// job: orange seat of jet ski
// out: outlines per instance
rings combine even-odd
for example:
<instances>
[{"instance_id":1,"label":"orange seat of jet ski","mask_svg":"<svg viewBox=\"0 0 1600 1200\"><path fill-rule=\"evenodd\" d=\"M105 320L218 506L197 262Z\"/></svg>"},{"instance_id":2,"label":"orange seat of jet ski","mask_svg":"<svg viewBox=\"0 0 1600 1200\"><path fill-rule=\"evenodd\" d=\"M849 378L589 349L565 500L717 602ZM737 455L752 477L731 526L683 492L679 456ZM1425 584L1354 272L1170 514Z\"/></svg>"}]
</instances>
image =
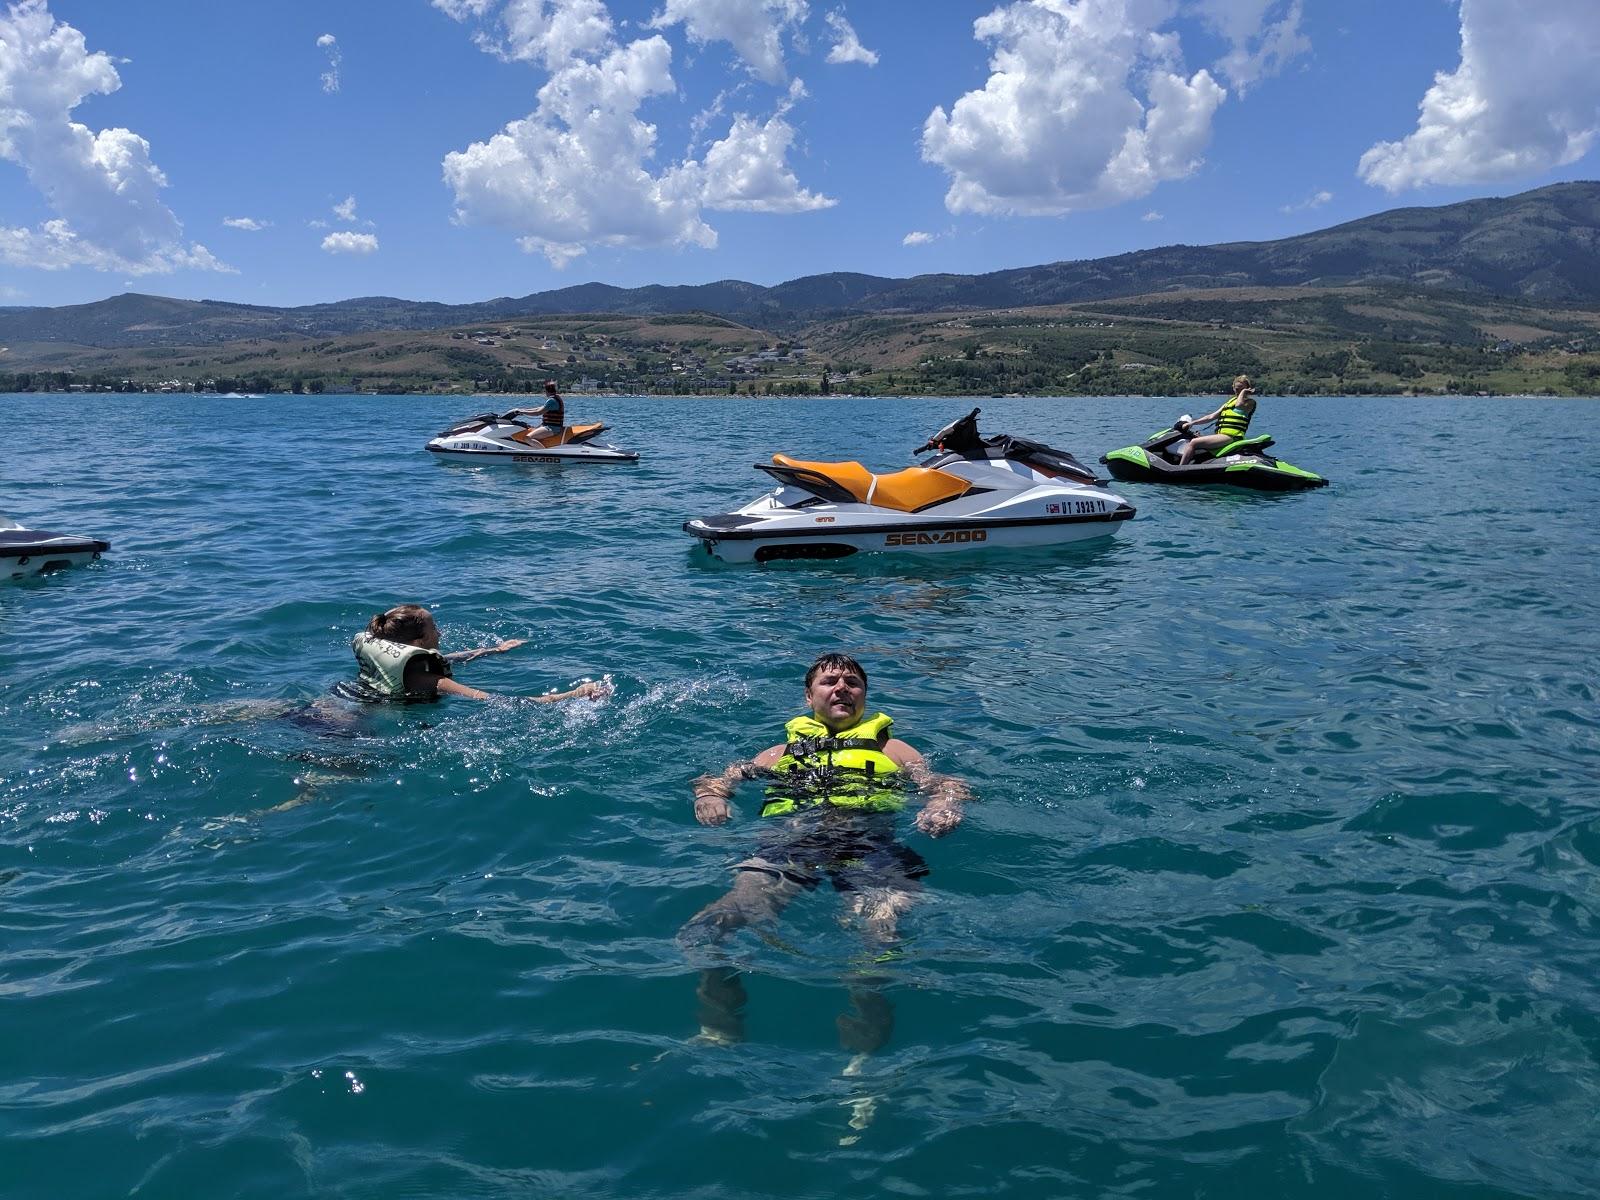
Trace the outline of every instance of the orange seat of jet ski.
<instances>
[{"instance_id":1,"label":"orange seat of jet ski","mask_svg":"<svg viewBox=\"0 0 1600 1200\"><path fill-rule=\"evenodd\" d=\"M794 459L784 454L773 454L773 464L811 472L837 483L859 501L898 511L913 512L966 493L970 485L968 481L933 468L911 467L885 475L874 475L858 462L816 462Z\"/></svg>"},{"instance_id":2,"label":"orange seat of jet ski","mask_svg":"<svg viewBox=\"0 0 1600 1200\"><path fill-rule=\"evenodd\" d=\"M530 445L538 445L547 447L563 445L581 441L602 431L606 427L601 423L593 423L585 425L567 426L554 435L533 436L533 429L524 429L513 435L511 440Z\"/></svg>"},{"instance_id":3,"label":"orange seat of jet ski","mask_svg":"<svg viewBox=\"0 0 1600 1200\"><path fill-rule=\"evenodd\" d=\"M970 488L969 481L934 468L909 467L893 473L878 476L871 502L876 505L906 512L916 512L935 504L960 496Z\"/></svg>"}]
</instances>

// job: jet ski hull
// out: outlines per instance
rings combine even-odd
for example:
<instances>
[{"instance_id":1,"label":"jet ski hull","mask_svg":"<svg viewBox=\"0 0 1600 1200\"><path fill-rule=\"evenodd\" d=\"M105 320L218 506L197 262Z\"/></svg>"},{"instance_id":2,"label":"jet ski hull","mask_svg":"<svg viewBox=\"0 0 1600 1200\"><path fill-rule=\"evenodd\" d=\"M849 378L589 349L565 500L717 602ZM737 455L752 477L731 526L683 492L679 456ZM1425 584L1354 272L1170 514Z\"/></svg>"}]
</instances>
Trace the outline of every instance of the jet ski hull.
<instances>
[{"instance_id":1,"label":"jet ski hull","mask_svg":"<svg viewBox=\"0 0 1600 1200\"><path fill-rule=\"evenodd\" d=\"M865 552L932 554L981 549L1035 547L1065 544L1113 535L1117 527L1108 520L1070 525L1000 525L984 527L959 527L946 523L911 529L860 531L799 531L789 536L716 529L698 520L686 522L682 529L700 540L705 551L722 561L732 563L835 559ZM1133 515L1130 509L1117 520Z\"/></svg>"},{"instance_id":2,"label":"jet ski hull","mask_svg":"<svg viewBox=\"0 0 1600 1200\"><path fill-rule=\"evenodd\" d=\"M1067 515L1042 512L1046 502L1038 502L1039 512L1027 515L968 518L929 515L901 520L885 520L882 513L843 511L847 506L818 506L797 510L775 509L769 517L751 513L752 505L739 512L686 521L681 528L700 541L707 553L727 563L838 559L859 553L938 554L976 550L1060 545L1112 536L1136 511L1117 497L1106 494L1066 502L1094 510ZM1060 508L1064 503L1053 499L1049 502Z\"/></svg>"},{"instance_id":3,"label":"jet ski hull","mask_svg":"<svg viewBox=\"0 0 1600 1200\"><path fill-rule=\"evenodd\" d=\"M0 528L0 580L18 580L61 568L93 561L110 548L108 542L88 537L15 527Z\"/></svg>"},{"instance_id":4,"label":"jet ski hull","mask_svg":"<svg viewBox=\"0 0 1600 1200\"><path fill-rule=\"evenodd\" d=\"M553 447L506 446L468 437L464 438L436 438L427 443L426 449L445 461L468 462L502 462L556 465L578 463L585 464L638 462L639 456L636 452L624 451L605 444L583 443Z\"/></svg>"}]
</instances>

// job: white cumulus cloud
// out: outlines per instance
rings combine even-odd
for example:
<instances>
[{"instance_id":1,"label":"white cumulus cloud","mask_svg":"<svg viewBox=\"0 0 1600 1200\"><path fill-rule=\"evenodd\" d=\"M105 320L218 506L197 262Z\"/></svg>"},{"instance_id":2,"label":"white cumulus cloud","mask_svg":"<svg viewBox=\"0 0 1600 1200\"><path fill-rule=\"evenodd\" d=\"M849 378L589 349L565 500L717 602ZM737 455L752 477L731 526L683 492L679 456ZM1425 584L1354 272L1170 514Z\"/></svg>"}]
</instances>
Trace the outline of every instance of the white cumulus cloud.
<instances>
[{"instance_id":1,"label":"white cumulus cloud","mask_svg":"<svg viewBox=\"0 0 1600 1200\"><path fill-rule=\"evenodd\" d=\"M665 0L662 10L650 22L654 28L663 28L682 23L691 41L701 45L716 41L727 42L754 75L768 83L781 84L787 76L782 43L785 31L796 27L805 20L809 10L806 0Z\"/></svg>"},{"instance_id":2,"label":"white cumulus cloud","mask_svg":"<svg viewBox=\"0 0 1600 1200\"><path fill-rule=\"evenodd\" d=\"M225 217L222 221L223 226L234 229L251 232L259 231L270 226L270 222L264 221L249 217Z\"/></svg>"},{"instance_id":3,"label":"white cumulus cloud","mask_svg":"<svg viewBox=\"0 0 1600 1200\"><path fill-rule=\"evenodd\" d=\"M328 253L366 255L376 252L379 247L378 238L372 234L343 231L338 231L326 235L321 242L321 249Z\"/></svg>"},{"instance_id":4,"label":"white cumulus cloud","mask_svg":"<svg viewBox=\"0 0 1600 1200\"><path fill-rule=\"evenodd\" d=\"M1160 222L1164 220L1164 215L1160 212L1156 210L1149 210L1142 215L1141 221L1148 223Z\"/></svg>"},{"instance_id":5,"label":"white cumulus cloud","mask_svg":"<svg viewBox=\"0 0 1600 1200\"><path fill-rule=\"evenodd\" d=\"M333 206L332 210L335 216L344 221L352 222L357 219L356 209L357 205L356 198L350 194L346 199Z\"/></svg>"},{"instance_id":6,"label":"white cumulus cloud","mask_svg":"<svg viewBox=\"0 0 1600 1200\"><path fill-rule=\"evenodd\" d=\"M797 79L768 118L735 113L726 136L708 146L703 156L656 166L656 128L640 116L640 107L651 97L675 94L671 46L658 34L619 44L603 6L592 0L512 0L502 6L465 7L461 0L434 0L438 8L465 21L482 21L474 40L488 52L540 64L551 72L529 116L508 123L499 133L445 156L442 165L445 180L454 192L456 221L502 228L516 235L520 246L561 268L593 247L716 246L717 235L702 217L703 210L792 213L830 207L836 201L804 188L787 162L796 134L785 114L806 92Z\"/></svg>"},{"instance_id":7,"label":"white cumulus cloud","mask_svg":"<svg viewBox=\"0 0 1600 1200\"><path fill-rule=\"evenodd\" d=\"M1231 49L1215 66L1242 96L1255 83L1278 72L1291 60L1310 50L1310 41L1302 32L1303 0L1195 0L1197 10L1203 21L1227 41Z\"/></svg>"},{"instance_id":8,"label":"white cumulus cloud","mask_svg":"<svg viewBox=\"0 0 1600 1200\"><path fill-rule=\"evenodd\" d=\"M923 125L922 158L943 167L951 177L945 205L953 213L1055 215L1107 206L1149 194L1161 181L1185 177L1197 168L1211 135L1212 118L1227 94L1205 69L1185 76L1176 35L1160 31L1177 13L1175 0L1021 0L997 8L974 23L975 37L995 45L986 86L961 96L948 111L936 107Z\"/></svg>"},{"instance_id":9,"label":"white cumulus cloud","mask_svg":"<svg viewBox=\"0 0 1600 1200\"><path fill-rule=\"evenodd\" d=\"M81 32L54 19L44 0L23 0L0 12L0 158L18 164L57 215L34 229L0 227L0 260L14 266L53 269L83 266L133 275L165 273L184 268L231 271L200 244L183 244L181 224L158 195L168 182L151 157L149 142L128 129L110 128L96 132L71 119L72 110L88 96L116 92L122 81L109 55L89 52Z\"/></svg>"},{"instance_id":10,"label":"white cumulus cloud","mask_svg":"<svg viewBox=\"0 0 1600 1200\"><path fill-rule=\"evenodd\" d=\"M742 113L736 116L728 136L709 147L703 161L704 185L702 204L713 210L783 213L810 211L834 206L838 201L805 190L785 161L795 132L782 116L774 116L762 124Z\"/></svg>"},{"instance_id":11,"label":"white cumulus cloud","mask_svg":"<svg viewBox=\"0 0 1600 1200\"><path fill-rule=\"evenodd\" d=\"M329 68L320 76L322 88L325 93L334 93L340 91L340 70L342 63L342 54L336 38L333 34L322 34L316 40L316 46L324 50Z\"/></svg>"},{"instance_id":12,"label":"white cumulus cloud","mask_svg":"<svg viewBox=\"0 0 1600 1200\"><path fill-rule=\"evenodd\" d=\"M1291 214L1303 211L1314 210L1327 204L1334 198L1333 193L1327 190L1319 190L1300 202L1281 206L1280 211L1286 214Z\"/></svg>"},{"instance_id":13,"label":"white cumulus cloud","mask_svg":"<svg viewBox=\"0 0 1600 1200\"><path fill-rule=\"evenodd\" d=\"M906 246L917 246L929 244L936 239L936 235L923 231L911 231L902 240L902 244Z\"/></svg>"},{"instance_id":14,"label":"white cumulus cloud","mask_svg":"<svg viewBox=\"0 0 1600 1200\"><path fill-rule=\"evenodd\" d=\"M856 32L842 11L835 10L826 14L825 21L833 32L835 41L825 60L831 64L860 63L869 66L875 66L879 60L879 54L863 46Z\"/></svg>"},{"instance_id":15,"label":"white cumulus cloud","mask_svg":"<svg viewBox=\"0 0 1600 1200\"><path fill-rule=\"evenodd\" d=\"M537 107L529 117L509 123L502 132L444 157L443 175L455 194L457 220L505 228L521 234L523 249L545 253L554 265L564 265L594 244L620 246L715 245L717 235L699 218L699 170L681 163L653 175L645 164L654 153L656 130L636 113L645 98L672 91L669 45L655 35L612 50L597 63L574 61L559 71L539 90Z\"/></svg>"},{"instance_id":16,"label":"white cumulus cloud","mask_svg":"<svg viewBox=\"0 0 1600 1200\"><path fill-rule=\"evenodd\" d=\"M1376 143L1361 157L1358 170L1362 180L1391 192L1434 184L1458 185L1511 179L1575 162L1591 149L1600 130L1600 10L1594 0L1460 0L1461 61L1453 71L1439 73L1421 101L1417 130L1398 141Z\"/></svg>"}]
</instances>

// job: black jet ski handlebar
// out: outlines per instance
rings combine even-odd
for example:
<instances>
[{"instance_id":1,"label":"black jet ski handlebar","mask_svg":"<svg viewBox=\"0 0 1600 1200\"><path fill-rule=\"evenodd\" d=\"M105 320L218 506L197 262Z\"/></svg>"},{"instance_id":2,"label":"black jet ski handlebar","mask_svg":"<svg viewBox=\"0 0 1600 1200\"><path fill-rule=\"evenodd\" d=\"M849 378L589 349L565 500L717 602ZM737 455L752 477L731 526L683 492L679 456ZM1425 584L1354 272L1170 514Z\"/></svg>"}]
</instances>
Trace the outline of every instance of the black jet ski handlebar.
<instances>
[{"instance_id":1,"label":"black jet ski handlebar","mask_svg":"<svg viewBox=\"0 0 1600 1200\"><path fill-rule=\"evenodd\" d=\"M974 408L969 414L952 422L933 435L923 444L912 451L913 456L928 450L942 449L945 442L953 438L962 425L970 423L971 429L969 440L976 440L976 419L981 412L981 408Z\"/></svg>"}]
</instances>

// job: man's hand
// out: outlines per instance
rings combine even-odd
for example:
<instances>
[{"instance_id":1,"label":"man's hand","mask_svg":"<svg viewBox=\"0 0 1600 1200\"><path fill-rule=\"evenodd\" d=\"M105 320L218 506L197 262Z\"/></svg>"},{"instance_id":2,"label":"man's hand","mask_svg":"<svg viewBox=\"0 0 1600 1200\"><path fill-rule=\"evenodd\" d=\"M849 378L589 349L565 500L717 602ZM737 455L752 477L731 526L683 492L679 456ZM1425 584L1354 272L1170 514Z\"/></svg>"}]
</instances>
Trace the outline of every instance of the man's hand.
<instances>
[{"instance_id":1,"label":"man's hand","mask_svg":"<svg viewBox=\"0 0 1600 1200\"><path fill-rule=\"evenodd\" d=\"M719 775L704 774L692 783L695 817L702 825L719 826L729 820L731 813L729 801L748 764L734 763L727 768Z\"/></svg>"},{"instance_id":2,"label":"man's hand","mask_svg":"<svg viewBox=\"0 0 1600 1200\"><path fill-rule=\"evenodd\" d=\"M727 822L731 814L728 799L707 793L695 795L694 812L697 822L707 826L718 826Z\"/></svg>"},{"instance_id":3,"label":"man's hand","mask_svg":"<svg viewBox=\"0 0 1600 1200\"><path fill-rule=\"evenodd\" d=\"M516 638L502 641L494 648L494 652L503 653L526 644L526 639Z\"/></svg>"},{"instance_id":4,"label":"man's hand","mask_svg":"<svg viewBox=\"0 0 1600 1200\"><path fill-rule=\"evenodd\" d=\"M916 814L915 825L922 832L933 838L940 838L953 830L962 822L963 814L959 804L945 801L932 801L926 805Z\"/></svg>"}]
</instances>

